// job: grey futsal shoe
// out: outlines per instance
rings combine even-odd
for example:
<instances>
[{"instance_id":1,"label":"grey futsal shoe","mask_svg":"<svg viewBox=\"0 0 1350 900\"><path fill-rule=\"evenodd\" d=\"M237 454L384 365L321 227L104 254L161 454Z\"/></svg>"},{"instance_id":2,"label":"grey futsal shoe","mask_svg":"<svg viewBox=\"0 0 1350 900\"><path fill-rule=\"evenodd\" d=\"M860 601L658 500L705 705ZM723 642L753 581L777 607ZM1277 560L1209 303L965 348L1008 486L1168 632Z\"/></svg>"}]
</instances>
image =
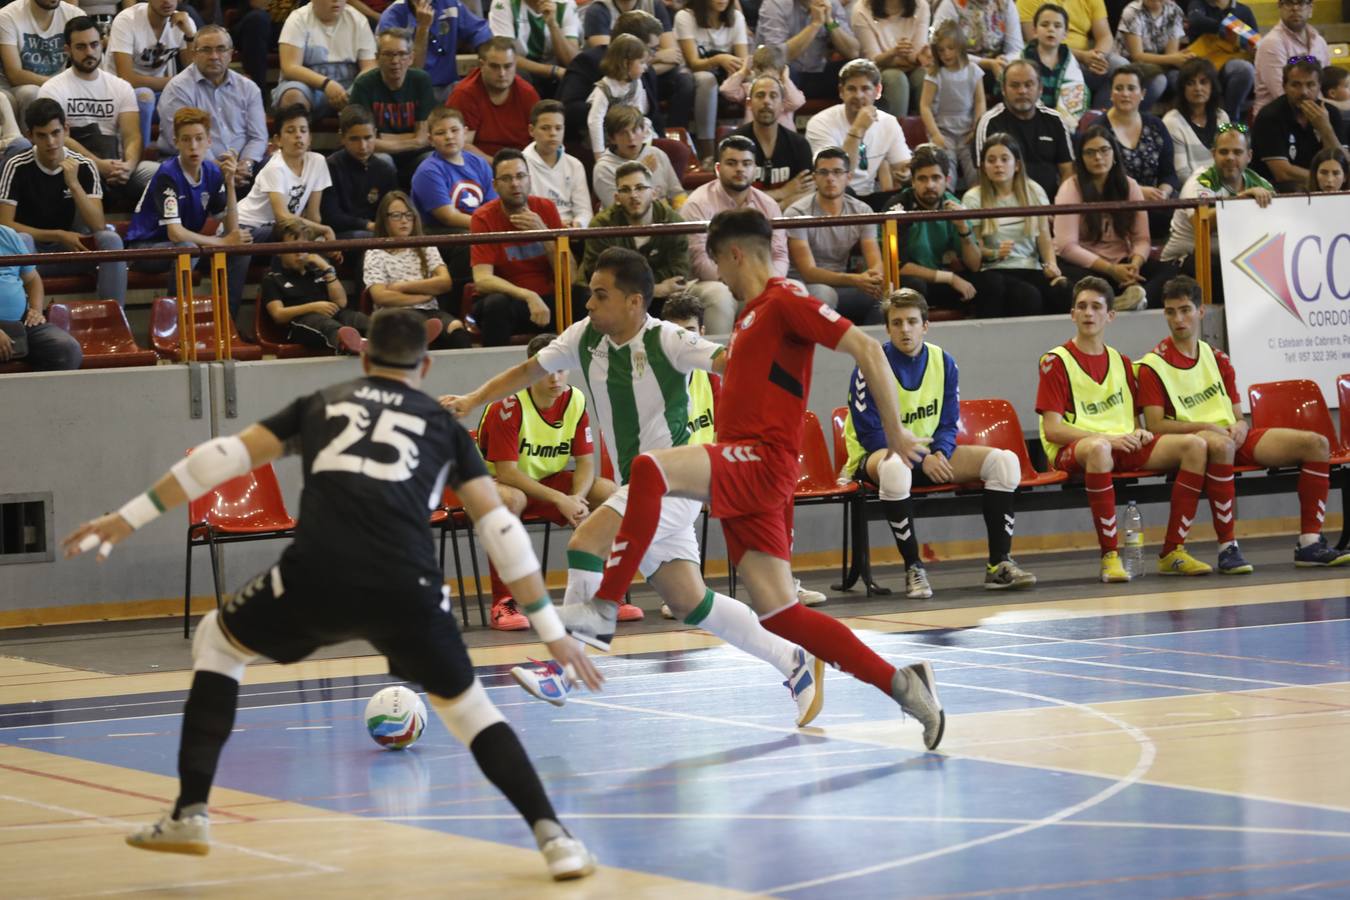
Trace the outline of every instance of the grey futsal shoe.
<instances>
[{"instance_id":1,"label":"grey futsal shoe","mask_svg":"<svg viewBox=\"0 0 1350 900\"><path fill-rule=\"evenodd\" d=\"M936 749L943 737L945 729L945 713L939 701L931 665L925 661L898 668L891 684L891 695L899 704L904 712L917 720L923 727L923 741L928 750Z\"/></svg>"},{"instance_id":2,"label":"grey futsal shoe","mask_svg":"<svg viewBox=\"0 0 1350 900\"><path fill-rule=\"evenodd\" d=\"M557 610L568 632L577 640L605 653L609 652L616 628L618 613L618 604L604 600L593 598L586 601L564 605Z\"/></svg>"},{"instance_id":3,"label":"grey futsal shoe","mask_svg":"<svg viewBox=\"0 0 1350 900\"><path fill-rule=\"evenodd\" d=\"M925 568L917 564L906 569L906 599L928 599L933 597L933 590L927 577Z\"/></svg>"},{"instance_id":4,"label":"grey futsal shoe","mask_svg":"<svg viewBox=\"0 0 1350 900\"><path fill-rule=\"evenodd\" d=\"M1025 589L1035 585L1037 581L1036 576L1023 569L1013 560L1009 558L1001 561L995 566L987 566L983 587L987 590L1012 590Z\"/></svg>"},{"instance_id":5,"label":"grey futsal shoe","mask_svg":"<svg viewBox=\"0 0 1350 900\"><path fill-rule=\"evenodd\" d=\"M194 855L207 855L210 849L209 818L204 814L184 816L175 820L170 813L165 813L158 821L140 828L125 837L125 841L130 846L146 850Z\"/></svg>"},{"instance_id":6,"label":"grey futsal shoe","mask_svg":"<svg viewBox=\"0 0 1350 900\"><path fill-rule=\"evenodd\" d=\"M595 870L596 860L580 840L572 836L556 821L542 820L535 824L534 831L539 848L544 857L552 878L559 881L577 879L587 876Z\"/></svg>"}]
</instances>

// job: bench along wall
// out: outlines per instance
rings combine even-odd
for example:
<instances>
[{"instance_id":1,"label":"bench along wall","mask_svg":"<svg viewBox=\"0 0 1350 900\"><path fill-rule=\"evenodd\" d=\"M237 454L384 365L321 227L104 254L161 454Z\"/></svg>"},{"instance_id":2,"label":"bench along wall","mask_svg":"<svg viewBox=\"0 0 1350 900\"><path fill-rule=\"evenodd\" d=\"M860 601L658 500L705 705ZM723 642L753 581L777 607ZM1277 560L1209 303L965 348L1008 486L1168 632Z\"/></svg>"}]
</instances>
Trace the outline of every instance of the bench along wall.
<instances>
[{"instance_id":1,"label":"bench along wall","mask_svg":"<svg viewBox=\"0 0 1350 900\"><path fill-rule=\"evenodd\" d=\"M50 494L46 527L52 536L46 560L0 564L0 625L169 612L182 597L185 514L178 510L156 521L99 566L88 556L70 562L59 559L52 544L82 520L114 508L169 467L188 448L218 434L231 433L279 408L294 397L361 373L354 359L297 360L7 376L0 380L0 422L4 422L5 462L0 468L0 498ZM1012 401L1030 437L1036 426L1034 407L1038 354L1073 334L1067 316L1015 320L989 320L934 324L928 337L954 355L960 365L963 397L1000 396ZM436 353L427 388L431 393L462 392L523 359L521 347ZM827 426L832 408L844 404L852 360L823 350L817 352L809 405ZM837 510L799 510L796 521L796 552L818 563L835 557L840 537ZM1111 343L1134 358L1167 334L1160 312L1122 314L1110 328ZM282 547L279 541L230 546L226 552L225 587L229 591L271 562ZM1087 530L1086 512L1077 508L1020 516L1018 534L1028 536ZM919 527L926 543L982 539L983 525L977 517L925 518ZM1244 499L1241 512L1247 520L1296 514L1295 496ZM288 458L276 466L291 512L296 512L301 483L298 459ZM196 551L193 596L210 595L210 567L204 550ZM719 528L710 529L708 556L713 561L726 557ZM879 551L892 545L884 525L873 523L871 541ZM550 568L561 569L565 540L552 541ZM1165 512L1161 508L1144 510L1148 524L1162 525ZM194 370L202 388L193 392Z\"/></svg>"}]
</instances>

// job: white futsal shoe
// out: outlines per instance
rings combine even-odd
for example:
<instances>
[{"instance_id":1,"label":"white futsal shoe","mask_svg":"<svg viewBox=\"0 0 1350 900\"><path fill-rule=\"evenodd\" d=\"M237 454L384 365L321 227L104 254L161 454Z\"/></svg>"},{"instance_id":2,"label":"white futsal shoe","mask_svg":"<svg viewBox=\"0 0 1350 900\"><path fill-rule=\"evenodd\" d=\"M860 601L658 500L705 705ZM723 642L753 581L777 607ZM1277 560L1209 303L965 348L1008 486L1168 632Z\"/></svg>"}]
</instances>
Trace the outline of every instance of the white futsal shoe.
<instances>
[{"instance_id":1,"label":"white futsal shoe","mask_svg":"<svg viewBox=\"0 0 1350 900\"><path fill-rule=\"evenodd\" d=\"M945 729L945 713L939 701L931 665L925 661L897 669L891 685L891 693L904 712L917 720L923 727L923 741L928 750L936 749L943 737Z\"/></svg>"},{"instance_id":2,"label":"white futsal shoe","mask_svg":"<svg viewBox=\"0 0 1350 900\"><path fill-rule=\"evenodd\" d=\"M595 870L596 860L581 841L568 833L558 822L551 820L541 820L534 825L534 832L539 848L544 857L551 876L558 881L577 879L591 874Z\"/></svg>"},{"instance_id":3,"label":"white futsal shoe","mask_svg":"<svg viewBox=\"0 0 1350 900\"><path fill-rule=\"evenodd\" d=\"M790 676L783 683L789 690L798 707L797 727L803 727L809 724L819 713L823 705L824 695L823 677L824 671L824 661L797 647L794 658L794 668Z\"/></svg>"},{"instance_id":4,"label":"white futsal shoe","mask_svg":"<svg viewBox=\"0 0 1350 900\"><path fill-rule=\"evenodd\" d=\"M574 685L561 664L556 661L541 662L531 658L532 667L518 666L511 668L510 674L522 689L534 697L558 707L562 707Z\"/></svg>"},{"instance_id":5,"label":"white futsal shoe","mask_svg":"<svg viewBox=\"0 0 1350 900\"><path fill-rule=\"evenodd\" d=\"M589 600L563 605L558 611L563 623L567 630L575 639L604 653L608 653L615 634L618 615L618 604L609 601L593 598Z\"/></svg>"},{"instance_id":6,"label":"white futsal shoe","mask_svg":"<svg viewBox=\"0 0 1350 900\"><path fill-rule=\"evenodd\" d=\"M210 849L209 818L206 814L187 815L175 820L170 812L166 812L158 821L140 828L125 837L125 841L129 846L153 851L195 855L207 855Z\"/></svg>"}]
</instances>

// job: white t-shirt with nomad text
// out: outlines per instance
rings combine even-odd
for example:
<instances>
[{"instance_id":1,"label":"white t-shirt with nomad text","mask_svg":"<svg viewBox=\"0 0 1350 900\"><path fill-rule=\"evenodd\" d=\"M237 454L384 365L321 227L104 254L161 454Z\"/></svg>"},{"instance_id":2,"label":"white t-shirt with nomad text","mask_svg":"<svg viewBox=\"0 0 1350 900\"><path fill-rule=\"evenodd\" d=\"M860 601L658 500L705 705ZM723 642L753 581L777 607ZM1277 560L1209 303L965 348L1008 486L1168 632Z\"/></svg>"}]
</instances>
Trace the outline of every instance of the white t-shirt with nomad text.
<instances>
[{"instance_id":1,"label":"white t-shirt with nomad text","mask_svg":"<svg viewBox=\"0 0 1350 900\"><path fill-rule=\"evenodd\" d=\"M302 215L314 192L329 188L332 183L327 163L322 155L311 151L305 154L301 173L298 177L286 163L282 153L274 154L256 176L254 185L248 196L238 203L238 217L240 224L257 228L276 222L268 194L279 193L285 196L288 211L295 215Z\"/></svg>"},{"instance_id":2,"label":"white t-shirt with nomad text","mask_svg":"<svg viewBox=\"0 0 1350 900\"><path fill-rule=\"evenodd\" d=\"M849 184L860 197L876 192L877 172L882 164L900 165L909 161L911 154L898 119L885 111L877 110L875 123L864 133L862 144L866 147L867 167L855 164ZM850 127L844 104L837 104L818 113L809 120L805 133L813 155L829 147L843 147Z\"/></svg>"},{"instance_id":3,"label":"white t-shirt with nomad text","mask_svg":"<svg viewBox=\"0 0 1350 900\"><path fill-rule=\"evenodd\" d=\"M105 70L95 70L93 79L85 80L79 77L74 69L67 69L46 82L39 90L39 97L52 99L60 104L65 113L67 128L71 131L94 124L102 135L115 138L119 137L118 116L126 112L139 113L134 90L129 82Z\"/></svg>"}]
</instances>

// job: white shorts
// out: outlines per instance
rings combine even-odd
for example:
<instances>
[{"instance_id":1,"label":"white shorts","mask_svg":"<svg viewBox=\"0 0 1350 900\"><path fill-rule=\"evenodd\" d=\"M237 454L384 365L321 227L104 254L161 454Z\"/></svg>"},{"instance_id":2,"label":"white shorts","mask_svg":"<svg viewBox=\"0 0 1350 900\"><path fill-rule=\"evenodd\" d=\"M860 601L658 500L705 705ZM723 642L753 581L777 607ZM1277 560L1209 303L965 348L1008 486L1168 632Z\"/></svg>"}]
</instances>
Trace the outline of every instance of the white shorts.
<instances>
[{"instance_id":1,"label":"white shorts","mask_svg":"<svg viewBox=\"0 0 1350 900\"><path fill-rule=\"evenodd\" d=\"M653 540L639 564L638 570L647 579L668 561L687 560L697 564L700 556L695 527L702 509L701 502L685 498L665 497L662 503L661 517ZM622 517L626 509L629 487L625 484L620 487L602 504Z\"/></svg>"}]
</instances>

